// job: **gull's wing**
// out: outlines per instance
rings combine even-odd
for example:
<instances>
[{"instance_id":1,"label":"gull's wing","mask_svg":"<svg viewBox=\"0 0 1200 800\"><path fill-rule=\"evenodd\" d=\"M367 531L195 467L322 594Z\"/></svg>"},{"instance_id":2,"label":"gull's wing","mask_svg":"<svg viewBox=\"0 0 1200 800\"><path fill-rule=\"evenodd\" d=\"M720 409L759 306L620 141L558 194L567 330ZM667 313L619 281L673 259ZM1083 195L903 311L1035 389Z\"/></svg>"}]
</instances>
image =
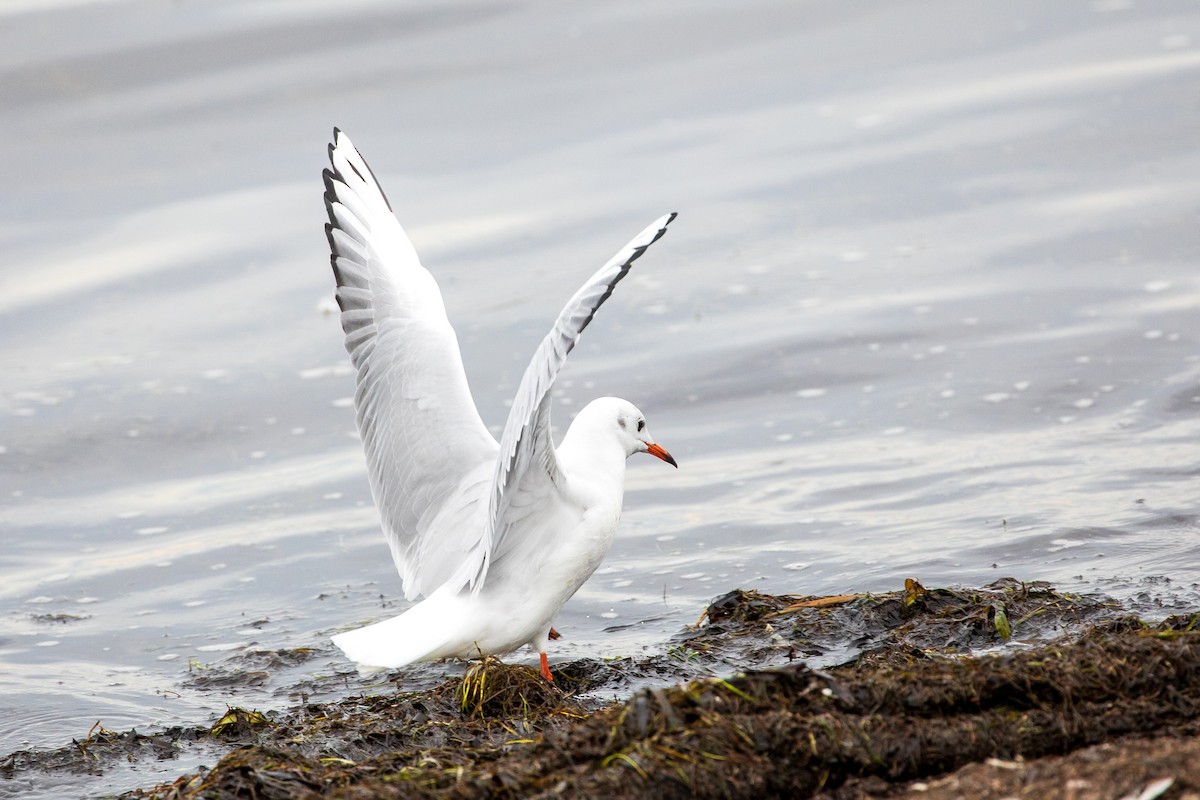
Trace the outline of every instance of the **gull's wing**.
<instances>
[{"instance_id":1,"label":"gull's wing","mask_svg":"<svg viewBox=\"0 0 1200 800\"><path fill-rule=\"evenodd\" d=\"M506 516L518 488L527 476L534 478L544 475L549 482L557 479L557 468L550 428L550 389L568 355L600 306L608 299L617 284L646 249L665 234L667 227L677 214L672 213L659 219L634 238L588 280L567 303L535 353L524 374L514 399L500 442L500 449L490 494L487 522L480 545L482 561L472 583L475 592L482 587L490 563L502 549L502 543L507 529Z\"/></svg>"},{"instance_id":2,"label":"gull's wing","mask_svg":"<svg viewBox=\"0 0 1200 800\"><path fill-rule=\"evenodd\" d=\"M346 347L357 370L356 419L365 450L371 487L407 598L427 594L457 575L464 582L474 575L482 559L478 553L479 529L463 524L472 514L471 504L483 505L488 469L495 459L498 445L482 423L469 391L455 334L448 321L438 285L423 266L368 166L345 134L336 129L329 150L330 168L323 172L329 222L326 226Z\"/></svg>"}]
</instances>

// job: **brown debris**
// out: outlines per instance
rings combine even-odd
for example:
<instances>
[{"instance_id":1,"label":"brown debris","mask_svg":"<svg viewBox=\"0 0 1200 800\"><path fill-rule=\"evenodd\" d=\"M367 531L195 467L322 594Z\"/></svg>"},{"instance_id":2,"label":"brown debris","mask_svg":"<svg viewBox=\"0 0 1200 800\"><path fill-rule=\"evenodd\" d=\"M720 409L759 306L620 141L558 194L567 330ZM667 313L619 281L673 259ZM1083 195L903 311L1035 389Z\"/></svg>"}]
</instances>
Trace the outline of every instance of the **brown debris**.
<instances>
[{"instance_id":1,"label":"brown debris","mask_svg":"<svg viewBox=\"0 0 1200 800\"><path fill-rule=\"evenodd\" d=\"M824 800L874 800L879 797L909 800L958 800L967 797L977 800L1008 800L1012 798L1034 798L1047 800L1200 800L1200 737L1181 738L1132 736L1075 751L1068 755L1031 760L1020 759L1010 760L992 758L968 765L948 775L895 787L880 781L851 781L835 792L819 795Z\"/></svg>"},{"instance_id":2,"label":"brown debris","mask_svg":"<svg viewBox=\"0 0 1200 800\"><path fill-rule=\"evenodd\" d=\"M263 715L232 708L205 738L239 744L211 769L153 789L131 792L129 798L484 798L488 797L749 798L818 796L832 800L875 797L1029 796L1118 798L1172 781L1162 796L1172 800L1196 789L1194 770L1166 770L1166 759L1116 777L1095 769L1088 793L1054 795L1047 782L1056 769L1077 781L1089 778L1075 760L1101 744L1136 758L1155 740L1168 752L1193 753L1200 727L1200 615L1178 616L1153 626L1124 615L1107 599L1064 595L1044 585L1005 581L977 590L928 589L911 580L903 592L823 598L777 597L739 590L714 601L705 614L708 625L681 633L666 654L639 660L558 664L552 686L529 667L485 660L431 691L363 696ZM724 678L707 677L671 687L642 689L620 704L604 706L573 693L618 684L622 672L669 676L695 670L728 674L734 652L746 664L773 664ZM796 652L847 653L843 662L820 671L786 660ZM109 731L86 748L93 764L102 764L104 748L130 747ZM996 784L993 796L965 791L975 779ZM1007 638L996 621L1001 610L1010 630ZM965 656L984 647L988 656ZM11 759L0 770L18 769Z\"/></svg>"},{"instance_id":3,"label":"brown debris","mask_svg":"<svg viewBox=\"0 0 1200 800\"><path fill-rule=\"evenodd\" d=\"M838 595L811 599L794 603L767 615L769 617L787 614L805 608L824 608L836 605L840 605L858 599L862 595Z\"/></svg>"},{"instance_id":4,"label":"brown debris","mask_svg":"<svg viewBox=\"0 0 1200 800\"><path fill-rule=\"evenodd\" d=\"M1200 715L1200 634L1137 627L1126 630L1093 630L1076 641L978 659L930 659L917 670L880 661L823 672L796 667L700 681L673 688L639 692L622 705L568 719L540 709L523 718L473 723L473 747L396 748L358 761L314 754L303 757L266 746L239 750L224 759L201 782L183 790L181 797L476 797L541 795L674 798L803 797L835 789L851 779L877 778L887 783L925 778L989 759L1033 758L1063 753L1129 734L1194 735Z\"/></svg>"}]
</instances>

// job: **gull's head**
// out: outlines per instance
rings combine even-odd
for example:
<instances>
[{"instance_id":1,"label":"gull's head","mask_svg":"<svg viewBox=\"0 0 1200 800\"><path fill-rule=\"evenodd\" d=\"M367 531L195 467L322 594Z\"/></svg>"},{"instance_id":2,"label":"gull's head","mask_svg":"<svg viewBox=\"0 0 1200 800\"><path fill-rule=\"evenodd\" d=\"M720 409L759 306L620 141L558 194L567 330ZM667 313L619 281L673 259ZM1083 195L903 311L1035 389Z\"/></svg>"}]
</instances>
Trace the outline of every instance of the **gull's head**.
<instances>
[{"instance_id":1,"label":"gull's head","mask_svg":"<svg viewBox=\"0 0 1200 800\"><path fill-rule=\"evenodd\" d=\"M634 404L620 398L604 397L592 401L581 411L576 421L586 420L587 424L596 426L598 432L615 436L624 448L627 457L637 453L648 453L674 466L678 466L668 451L654 441L649 432L644 415Z\"/></svg>"}]
</instances>

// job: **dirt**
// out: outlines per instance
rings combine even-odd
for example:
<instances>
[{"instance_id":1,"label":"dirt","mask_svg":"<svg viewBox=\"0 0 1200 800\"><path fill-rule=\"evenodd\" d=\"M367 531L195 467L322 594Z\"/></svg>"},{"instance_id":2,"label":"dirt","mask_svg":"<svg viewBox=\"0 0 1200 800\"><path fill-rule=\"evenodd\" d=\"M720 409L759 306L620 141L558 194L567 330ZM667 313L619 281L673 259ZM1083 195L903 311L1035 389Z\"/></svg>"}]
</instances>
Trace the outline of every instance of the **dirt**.
<instances>
[{"instance_id":1,"label":"dirt","mask_svg":"<svg viewBox=\"0 0 1200 800\"><path fill-rule=\"evenodd\" d=\"M662 654L642 659L583 660L555 666L553 687L526 666L484 661L428 690L407 693L391 689L266 713L236 708L205 725L146 734L94 730L71 746L47 753L19 752L0 760L0 776L60 770L102 770L115 760L163 758L187 748L215 747L225 752L212 768L122 796L130 798L491 797L819 797L823 798L946 797L1180 798L1200 792L1200 737L1200 613L1144 623L1104 597L1060 594L1048 586L1008 580L975 590L926 589L914 580L895 593L817 598L734 591L712 602L697 625L672 638ZM242 665L246 681L305 659L312 651L255 655ZM205 675L218 692L235 669ZM638 685L622 701L599 700Z\"/></svg>"}]
</instances>

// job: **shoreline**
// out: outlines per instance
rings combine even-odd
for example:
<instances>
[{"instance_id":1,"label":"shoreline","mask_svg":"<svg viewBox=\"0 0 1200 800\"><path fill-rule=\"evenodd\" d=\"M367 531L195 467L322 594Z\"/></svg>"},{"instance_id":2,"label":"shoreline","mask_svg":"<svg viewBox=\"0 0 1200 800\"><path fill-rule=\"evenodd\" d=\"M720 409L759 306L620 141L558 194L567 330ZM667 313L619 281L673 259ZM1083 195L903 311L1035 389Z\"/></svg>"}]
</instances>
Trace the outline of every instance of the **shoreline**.
<instances>
[{"instance_id":1,"label":"shoreline","mask_svg":"<svg viewBox=\"0 0 1200 800\"><path fill-rule=\"evenodd\" d=\"M1004 580L979 589L928 589L909 579L903 591L830 597L775 596L736 590L712 601L695 627L681 631L661 653L642 658L584 659L555 665L553 687L528 666L486 660L428 690L357 695L268 713L235 707L214 723L145 734L94 729L71 746L47 752L19 751L0 760L0 787L61 771L102 774L107 765L200 752L215 764L168 782L126 792L122 798L603 796L608 797L949 797L994 788L1000 798L1036 781L1089 783L1082 796L1118 798L1163 786L1200 786L1200 759L1183 757L1200 751L1200 612L1145 623L1105 597L1062 594L1045 584ZM651 677L660 685L621 694L622 686Z\"/></svg>"}]
</instances>

